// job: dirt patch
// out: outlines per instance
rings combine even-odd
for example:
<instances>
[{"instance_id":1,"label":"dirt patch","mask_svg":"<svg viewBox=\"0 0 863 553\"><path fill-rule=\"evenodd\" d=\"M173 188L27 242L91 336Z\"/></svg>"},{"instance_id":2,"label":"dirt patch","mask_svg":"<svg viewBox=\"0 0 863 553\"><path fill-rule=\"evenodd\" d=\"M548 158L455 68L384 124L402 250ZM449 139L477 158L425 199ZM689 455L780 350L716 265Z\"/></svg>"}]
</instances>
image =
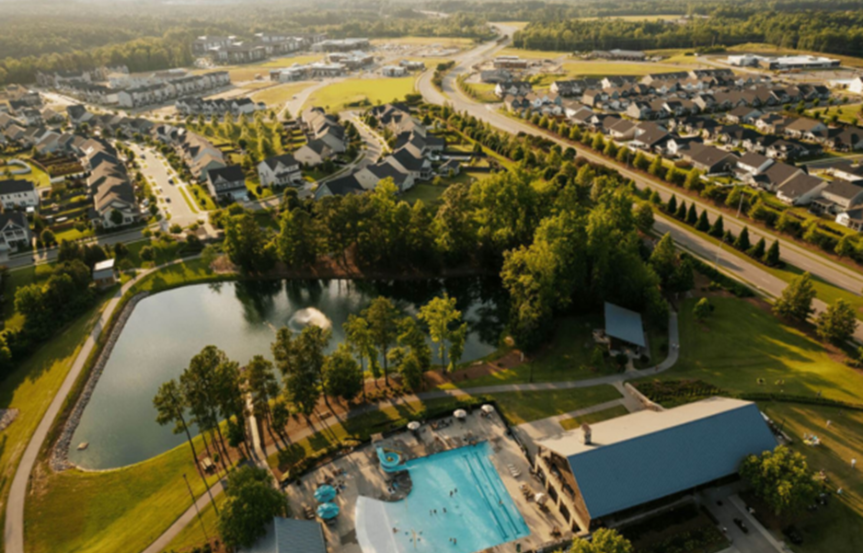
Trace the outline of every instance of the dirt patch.
<instances>
[{"instance_id":1,"label":"dirt patch","mask_svg":"<svg viewBox=\"0 0 863 553\"><path fill-rule=\"evenodd\" d=\"M524 363L521 352L517 350L512 350L496 360L478 362L468 367L449 373L443 373L440 371L430 371L425 374L424 379L427 388L436 388L446 384L470 380L490 375L500 371L512 369L517 367Z\"/></svg>"}]
</instances>

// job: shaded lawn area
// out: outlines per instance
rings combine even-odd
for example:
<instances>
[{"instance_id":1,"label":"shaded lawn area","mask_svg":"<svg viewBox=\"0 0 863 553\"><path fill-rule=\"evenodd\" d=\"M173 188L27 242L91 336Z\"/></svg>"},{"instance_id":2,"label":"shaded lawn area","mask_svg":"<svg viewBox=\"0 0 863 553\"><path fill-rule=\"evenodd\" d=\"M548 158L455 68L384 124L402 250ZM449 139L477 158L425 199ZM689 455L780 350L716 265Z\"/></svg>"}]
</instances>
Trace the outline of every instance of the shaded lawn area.
<instances>
[{"instance_id":1,"label":"shaded lawn area","mask_svg":"<svg viewBox=\"0 0 863 553\"><path fill-rule=\"evenodd\" d=\"M560 317L555 322L555 334L550 343L530 360L516 368L500 370L482 377L450 383L444 386L464 388L501 384L530 383L531 368L533 372L533 382L550 382L582 380L612 374L619 372L610 359L606 359L604 367L596 371L588 368L594 345L592 337L592 329L604 326L602 314Z\"/></svg>"},{"instance_id":2,"label":"shaded lawn area","mask_svg":"<svg viewBox=\"0 0 863 553\"><path fill-rule=\"evenodd\" d=\"M680 358L673 368L657 377L661 380L674 379L700 379L732 393L765 392L814 397L820 391L825 398L863 403L863 374L834 359L824 347L798 330L784 324L772 315L748 301L732 298L715 297L710 300L716 309L703 324L695 321L692 312L697 299L688 299L683 302L679 316L680 340ZM758 379L764 379L764 384L759 385Z\"/></svg>"},{"instance_id":3,"label":"shaded lawn area","mask_svg":"<svg viewBox=\"0 0 863 553\"><path fill-rule=\"evenodd\" d=\"M500 409L512 424L516 425L565 413L621 398L621 394L613 386L607 385L593 386L595 387L547 391L508 392L493 395Z\"/></svg>"},{"instance_id":4,"label":"shaded lawn area","mask_svg":"<svg viewBox=\"0 0 863 553\"><path fill-rule=\"evenodd\" d=\"M217 524L218 518L211 502L200 512L201 516L201 520L196 517L193 522L184 527L181 531L169 544L165 550L180 553L186 553L192 550L196 547L200 547L207 542L204 532L206 531L206 536L213 540L218 539L218 533ZM225 495L221 494L214 499L220 508L225 501Z\"/></svg>"},{"instance_id":5,"label":"shaded lawn area","mask_svg":"<svg viewBox=\"0 0 863 553\"><path fill-rule=\"evenodd\" d=\"M428 183L419 183L403 194L402 195L402 199L412 204L420 200L427 204L432 204L437 202L445 191L447 187L442 185L438 186Z\"/></svg>"},{"instance_id":6,"label":"shaded lawn area","mask_svg":"<svg viewBox=\"0 0 863 553\"><path fill-rule=\"evenodd\" d=\"M290 83L280 84L254 93L249 97L256 102L263 102L268 106L274 106L281 105L292 99L294 95L298 94L315 83L304 80L303 82Z\"/></svg>"},{"instance_id":7,"label":"shaded lawn area","mask_svg":"<svg viewBox=\"0 0 863 553\"><path fill-rule=\"evenodd\" d=\"M184 444L145 462L115 470L92 472L71 470L49 475L37 484L38 492L31 494L25 506L26 540L32 553L52 553L60 551L95 552L119 552L141 551L161 534L190 506L191 498L182 477L185 473L196 497L205 492L204 485L197 473L188 444ZM204 448L198 437L195 444L199 452ZM209 477L211 485L219 479L214 475Z\"/></svg>"},{"instance_id":8,"label":"shaded lawn area","mask_svg":"<svg viewBox=\"0 0 863 553\"><path fill-rule=\"evenodd\" d=\"M54 267L54 263L36 265L32 265L19 269L11 270L5 288L2 292L6 300L3 304L3 318L5 322L5 329L19 329L23 323L23 317L15 312L14 301L15 295L18 288L35 283L44 283L51 276Z\"/></svg>"},{"instance_id":9,"label":"shaded lawn area","mask_svg":"<svg viewBox=\"0 0 863 553\"><path fill-rule=\"evenodd\" d=\"M629 413L625 406L619 405L614 407L591 413L576 418L568 417L559 421L561 426L566 430L577 429L583 424L592 424L619 417Z\"/></svg>"},{"instance_id":10,"label":"shaded lawn area","mask_svg":"<svg viewBox=\"0 0 863 553\"><path fill-rule=\"evenodd\" d=\"M68 373L85 339L99 315L103 304L99 304L67 326L52 340L39 347L35 353L25 360L7 376L0 387L0 407L18 409L19 413L14 422L0 434L0 509L4 516L9 488L21 457L32 435Z\"/></svg>"},{"instance_id":11,"label":"shaded lawn area","mask_svg":"<svg viewBox=\"0 0 863 553\"><path fill-rule=\"evenodd\" d=\"M320 106L331 112L342 111L346 106L368 100L371 105L405 99L405 95L413 92L416 77L410 76L401 78L351 79L328 85L313 92L305 102L303 109L309 106Z\"/></svg>"},{"instance_id":12,"label":"shaded lawn area","mask_svg":"<svg viewBox=\"0 0 863 553\"><path fill-rule=\"evenodd\" d=\"M217 274L212 272L199 257L181 262L162 269L146 277L128 292L132 294L145 291L156 292L182 285L213 280L226 280L236 277L232 274Z\"/></svg>"},{"instance_id":13,"label":"shaded lawn area","mask_svg":"<svg viewBox=\"0 0 863 553\"><path fill-rule=\"evenodd\" d=\"M810 469L816 472L823 469L828 477L830 486L834 492L841 487L843 491L841 498L834 495L826 508L821 508L813 513L804 513L795 524L802 534L804 544L790 546L797 553L855 553L863 550L863 470L850 468L850 459L855 458L863 462L863 413L826 407L774 402L760 404L761 408L795 440L791 448L806 456ZM810 447L802 442L802 435L815 433L822 441L822 446ZM826 427L826 420L831 420L831 427Z\"/></svg>"}]
</instances>

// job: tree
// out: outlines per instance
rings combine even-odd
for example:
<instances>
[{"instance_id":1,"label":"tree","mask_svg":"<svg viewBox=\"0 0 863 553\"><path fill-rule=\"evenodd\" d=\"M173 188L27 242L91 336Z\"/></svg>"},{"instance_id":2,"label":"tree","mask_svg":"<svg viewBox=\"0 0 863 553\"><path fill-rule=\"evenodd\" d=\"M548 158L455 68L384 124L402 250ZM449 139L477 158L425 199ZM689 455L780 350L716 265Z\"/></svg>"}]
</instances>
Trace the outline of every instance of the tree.
<instances>
[{"instance_id":1,"label":"tree","mask_svg":"<svg viewBox=\"0 0 863 553\"><path fill-rule=\"evenodd\" d=\"M704 321L710 313L712 309L710 302L707 298L701 298L696 304L693 309L693 314L698 321Z\"/></svg>"},{"instance_id":2,"label":"tree","mask_svg":"<svg viewBox=\"0 0 863 553\"><path fill-rule=\"evenodd\" d=\"M774 240L770 247L767 251L763 258L764 263L770 267L774 267L779 266L781 262L780 257L780 249L779 245L778 240Z\"/></svg>"},{"instance_id":3,"label":"tree","mask_svg":"<svg viewBox=\"0 0 863 553\"><path fill-rule=\"evenodd\" d=\"M827 309L817 316L815 323L817 333L821 339L838 345L848 341L853 335L858 325L854 309L844 299L838 299L836 302L828 306Z\"/></svg>"},{"instance_id":4,"label":"tree","mask_svg":"<svg viewBox=\"0 0 863 553\"><path fill-rule=\"evenodd\" d=\"M751 246L749 236L748 227L744 227L740 233L737 237L733 244L734 248L740 251L744 252L748 252Z\"/></svg>"},{"instance_id":5,"label":"tree","mask_svg":"<svg viewBox=\"0 0 863 553\"><path fill-rule=\"evenodd\" d=\"M782 317L805 321L813 311L812 302L816 294L809 272L805 272L791 280L782 293L780 298L776 300L773 309L774 313Z\"/></svg>"},{"instance_id":6,"label":"tree","mask_svg":"<svg viewBox=\"0 0 863 553\"><path fill-rule=\"evenodd\" d=\"M687 207L685 201L681 201L674 215L676 218L682 221L686 219L687 215Z\"/></svg>"},{"instance_id":7,"label":"tree","mask_svg":"<svg viewBox=\"0 0 863 553\"><path fill-rule=\"evenodd\" d=\"M601 528L593 533L590 541L580 537L575 538L569 553L632 553L633 549L632 544L615 529Z\"/></svg>"},{"instance_id":8,"label":"tree","mask_svg":"<svg viewBox=\"0 0 863 553\"><path fill-rule=\"evenodd\" d=\"M660 240L654 248L649 259L650 264L659 277L661 282L666 285L672 277L677 264L677 253L670 233L666 233Z\"/></svg>"},{"instance_id":9,"label":"tree","mask_svg":"<svg viewBox=\"0 0 863 553\"><path fill-rule=\"evenodd\" d=\"M286 396L307 419L313 411L321 394L321 372L317 365L323 366L323 347L318 351L314 351L319 345L318 337L307 333L305 339L301 340L305 332L318 327L308 326L303 331L298 338L294 338L290 330L286 326L278 329L275 340L271 346L276 366L282 375L285 388Z\"/></svg>"},{"instance_id":10,"label":"tree","mask_svg":"<svg viewBox=\"0 0 863 553\"><path fill-rule=\"evenodd\" d=\"M267 526L274 517L287 515L287 497L273 486L271 474L265 469L247 465L229 475L225 491L226 498L218 519L218 530L223 542L230 548L250 547L266 533Z\"/></svg>"},{"instance_id":11,"label":"tree","mask_svg":"<svg viewBox=\"0 0 863 553\"><path fill-rule=\"evenodd\" d=\"M172 434L185 433L193 456L193 462L209 494L210 487L208 483L198 460L196 449L184 415L186 406L182 392L176 380L172 379L160 385L157 395L153 398L153 404L157 411L156 421L161 427L173 423ZM213 503L218 515L218 509L214 501Z\"/></svg>"},{"instance_id":12,"label":"tree","mask_svg":"<svg viewBox=\"0 0 863 553\"><path fill-rule=\"evenodd\" d=\"M673 193L666 206L666 212L673 215L677 212L677 207L678 209L676 197Z\"/></svg>"},{"instance_id":13,"label":"tree","mask_svg":"<svg viewBox=\"0 0 863 553\"><path fill-rule=\"evenodd\" d=\"M48 247L56 243L56 239L54 234L51 230L46 228L41 233L40 237L43 243L47 247Z\"/></svg>"},{"instance_id":14,"label":"tree","mask_svg":"<svg viewBox=\"0 0 863 553\"><path fill-rule=\"evenodd\" d=\"M387 356L389 349L396 341L398 334L398 319L399 311L389 299L383 296L374 299L371 303L362 313L362 317L367 320L374 344L383 357L383 367L386 386L389 386L388 373L388 361Z\"/></svg>"},{"instance_id":15,"label":"tree","mask_svg":"<svg viewBox=\"0 0 863 553\"><path fill-rule=\"evenodd\" d=\"M441 297L436 297L420 308L418 318L426 323L432 341L438 345L438 353L441 360L442 367L444 371L450 370L456 366L459 360L450 354L450 362L447 361L447 352L453 349L453 344L461 344L462 347L457 348L461 354L467 331L467 323L461 322L461 312L456 309L456 298L450 298L446 293Z\"/></svg>"},{"instance_id":16,"label":"tree","mask_svg":"<svg viewBox=\"0 0 863 553\"><path fill-rule=\"evenodd\" d=\"M634 161L633 159L633 164L637 169L642 170L647 170L651 163L649 159L640 151L638 151L635 156Z\"/></svg>"},{"instance_id":17,"label":"tree","mask_svg":"<svg viewBox=\"0 0 863 553\"><path fill-rule=\"evenodd\" d=\"M724 236L724 223L722 215L719 215L714 221L714 223L710 226L709 233L712 237L721 238Z\"/></svg>"},{"instance_id":18,"label":"tree","mask_svg":"<svg viewBox=\"0 0 863 553\"><path fill-rule=\"evenodd\" d=\"M761 238L756 244L755 246L749 249L748 254L756 259L761 260L764 258L766 244L764 238Z\"/></svg>"},{"instance_id":19,"label":"tree","mask_svg":"<svg viewBox=\"0 0 863 553\"><path fill-rule=\"evenodd\" d=\"M345 343L341 343L333 353L326 357L323 371L324 375L323 384L324 392L328 395L340 398L347 402L353 400L360 392L364 386L364 380L363 371L352 355L349 346Z\"/></svg>"},{"instance_id":20,"label":"tree","mask_svg":"<svg viewBox=\"0 0 863 553\"><path fill-rule=\"evenodd\" d=\"M696 230L703 232L708 232L711 227L708 217L706 209L701 212L701 213L695 225Z\"/></svg>"},{"instance_id":21,"label":"tree","mask_svg":"<svg viewBox=\"0 0 863 553\"><path fill-rule=\"evenodd\" d=\"M650 203L645 202L640 204L635 211L635 219L636 225L641 231L646 233L651 231L655 222L653 210Z\"/></svg>"},{"instance_id":22,"label":"tree","mask_svg":"<svg viewBox=\"0 0 863 553\"><path fill-rule=\"evenodd\" d=\"M274 370L273 363L260 355L255 355L247 365L245 375L247 385L252 397L252 405L256 418L265 420L272 426L270 403L279 393L279 385Z\"/></svg>"},{"instance_id":23,"label":"tree","mask_svg":"<svg viewBox=\"0 0 863 553\"><path fill-rule=\"evenodd\" d=\"M813 501L817 492L816 486L805 459L799 452L794 452L785 446L779 446L773 451L766 451L759 456L751 455L744 459L740 468L740 475L753 487L755 494L759 497L773 510L775 515L794 514L801 511Z\"/></svg>"},{"instance_id":24,"label":"tree","mask_svg":"<svg viewBox=\"0 0 863 553\"><path fill-rule=\"evenodd\" d=\"M652 175L656 177L661 179L665 177L665 168L662 162L662 157L659 155L655 155L653 159L648 168L648 172Z\"/></svg>"},{"instance_id":25,"label":"tree","mask_svg":"<svg viewBox=\"0 0 863 553\"><path fill-rule=\"evenodd\" d=\"M426 337L413 317L407 316L400 321L399 326L398 347L391 350L390 356L402 377L404 385L410 390L417 390L422 387L423 375L431 366L431 350L426 341Z\"/></svg>"},{"instance_id":26,"label":"tree","mask_svg":"<svg viewBox=\"0 0 863 553\"><path fill-rule=\"evenodd\" d=\"M700 191L703 187L703 183L701 179L701 173L697 170L694 169L689 171L684 182L684 188L688 190L695 191Z\"/></svg>"},{"instance_id":27,"label":"tree","mask_svg":"<svg viewBox=\"0 0 863 553\"><path fill-rule=\"evenodd\" d=\"M212 345L205 347L191 359L189 365L181 375L180 380L186 404L193 415L195 421L203 433L217 434L219 439L213 441L218 451L222 452L220 456L224 470L227 472L227 452L219 423L219 384L217 375L218 367L228 360L224 352Z\"/></svg>"},{"instance_id":28,"label":"tree","mask_svg":"<svg viewBox=\"0 0 863 553\"><path fill-rule=\"evenodd\" d=\"M123 224L124 220L123 213L116 209L113 209L110 214L109 217L110 222L115 226L119 226Z\"/></svg>"},{"instance_id":29,"label":"tree","mask_svg":"<svg viewBox=\"0 0 863 553\"><path fill-rule=\"evenodd\" d=\"M590 361L590 365L594 370L599 371L603 369L605 365L605 360L604 353L601 347L597 346L593 350L591 354Z\"/></svg>"},{"instance_id":30,"label":"tree","mask_svg":"<svg viewBox=\"0 0 863 553\"><path fill-rule=\"evenodd\" d=\"M378 354L370 328L367 320L362 317L352 314L350 314L343 325L346 341L360 361L360 370L365 373L364 360L368 360L368 368L376 380L380 375L380 370L377 362ZM365 395L365 389L363 391Z\"/></svg>"},{"instance_id":31,"label":"tree","mask_svg":"<svg viewBox=\"0 0 863 553\"><path fill-rule=\"evenodd\" d=\"M232 439L228 440L232 447L238 447L240 442L244 443L249 451L245 429L246 400L242 385L243 380L241 376L238 363L225 358L217 367L215 375L216 391L215 397L222 419L227 420L232 431Z\"/></svg>"},{"instance_id":32,"label":"tree","mask_svg":"<svg viewBox=\"0 0 863 553\"><path fill-rule=\"evenodd\" d=\"M230 260L244 271L250 273L261 273L269 271L272 267L275 259L274 251L269 246L266 234L251 213L243 213L229 218L226 224L225 233L224 249Z\"/></svg>"},{"instance_id":33,"label":"tree","mask_svg":"<svg viewBox=\"0 0 863 553\"><path fill-rule=\"evenodd\" d=\"M853 254L855 250L854 243L850 235L844 235L838 241L834 251L839 257L844 257L849 256ZM45 242L44 237L42 242Z\"/></svg>"},{"instance_id":34,"label":"tree","mask_svg":"<svg viewBox=\"0 0 863 553\"><path fill-rule=\"evenodd\" d=\"M689 206L686 216L686 223L693 226L697 224L698 220L698 215L696 206L694 202Z\"/></svg>"}]
</instances>

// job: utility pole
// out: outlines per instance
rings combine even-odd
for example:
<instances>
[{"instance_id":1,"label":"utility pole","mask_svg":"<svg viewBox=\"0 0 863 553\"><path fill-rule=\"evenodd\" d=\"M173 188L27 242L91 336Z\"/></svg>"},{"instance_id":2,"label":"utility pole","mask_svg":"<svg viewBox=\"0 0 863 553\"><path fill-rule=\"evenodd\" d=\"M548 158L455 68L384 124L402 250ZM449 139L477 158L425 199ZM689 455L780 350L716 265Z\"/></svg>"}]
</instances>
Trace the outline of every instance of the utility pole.
<instances>
[{"instance_id":1,"label":"utility pole","mask_svg":"<svg viewBox=\"0 0 863 553\"><path fill-rule=\"evenodd\" d=\"M194 495L185 473L184 472L183 477L188 489L194 507L195 507L199 521L201 525L205 538L208 544L210 540L206 531L203 520ZM215 501L213 501L214 510L215 508L217 513L218 512L216 508Z\"/></svg>"}]
</instances>

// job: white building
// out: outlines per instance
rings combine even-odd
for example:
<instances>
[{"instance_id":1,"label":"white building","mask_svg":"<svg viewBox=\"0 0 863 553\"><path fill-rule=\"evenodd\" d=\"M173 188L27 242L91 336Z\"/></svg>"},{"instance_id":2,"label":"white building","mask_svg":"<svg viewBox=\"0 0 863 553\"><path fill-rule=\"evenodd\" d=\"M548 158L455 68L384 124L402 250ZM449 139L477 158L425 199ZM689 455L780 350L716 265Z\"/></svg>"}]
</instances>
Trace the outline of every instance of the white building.
<instances>
[{"instance_id":1,"label":"white building","mask_svg":"<svg viewBox=\"0 0 863 553\"><path fill-rule=\"evenodd\" d=\"M33 183L30 181L18 179L10 179L6 180L0 180L0 203L4 209L9 209L17 207L38 207L39 203L39 196Z\"/></svg>"},{"instance_id":2,"label":"white building","mask_svg":"<svg viewBox=\"0 0 863 553\"><path fill-rule=\"evenodd\" d=\"M302 183L303 179L299 163L291 154L287 153L282 155L273 157L260 162L257 167L258 174L261 185L266 186L280 185L279 186Z\"/></svg>"}]
</instances>

